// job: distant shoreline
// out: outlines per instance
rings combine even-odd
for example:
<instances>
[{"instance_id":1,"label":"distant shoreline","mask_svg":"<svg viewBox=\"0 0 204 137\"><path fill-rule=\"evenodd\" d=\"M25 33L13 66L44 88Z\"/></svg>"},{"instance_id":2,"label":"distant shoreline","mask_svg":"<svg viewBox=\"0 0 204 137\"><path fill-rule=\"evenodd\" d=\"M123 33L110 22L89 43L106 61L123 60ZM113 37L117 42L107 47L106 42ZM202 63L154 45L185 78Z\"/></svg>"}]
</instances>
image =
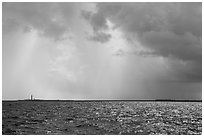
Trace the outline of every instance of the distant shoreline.
<instances>
[{"instance_id":1,"label":"distant shoreline","mask_svg":"<svg viewBox=\"0 0 204 137\"><path fill-rule=\"evenodd\" d=\"M23 100L2 100L2 102L202 102L202 100L183 100L179 99L179 100L166 99L162 99L148 100L40 100L42 99L30 100L27 99Z\"/></svg>"}]
</instances>

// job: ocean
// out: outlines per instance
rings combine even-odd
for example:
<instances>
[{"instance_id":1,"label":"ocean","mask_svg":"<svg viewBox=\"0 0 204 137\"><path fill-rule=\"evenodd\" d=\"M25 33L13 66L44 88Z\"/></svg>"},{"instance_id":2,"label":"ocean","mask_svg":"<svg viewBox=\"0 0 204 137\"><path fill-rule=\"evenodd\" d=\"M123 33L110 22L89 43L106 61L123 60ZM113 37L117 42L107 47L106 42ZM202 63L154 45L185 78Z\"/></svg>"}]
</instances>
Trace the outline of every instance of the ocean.
<instances>
[{"instance_id":1,"label":"ocean","mask_svg":"<svg viewBox=\"0 0 204 137\"><path fill-rule=\"evenodd\" d=\"M2 101L2 135L44 135L48 134L67 135L118 135L122 134L127 135L147 135L156 134L179 135L201 135L202 131L202 102L172 102L146 101L142 102L136 101Z\"/></svg>"}]
</instances>

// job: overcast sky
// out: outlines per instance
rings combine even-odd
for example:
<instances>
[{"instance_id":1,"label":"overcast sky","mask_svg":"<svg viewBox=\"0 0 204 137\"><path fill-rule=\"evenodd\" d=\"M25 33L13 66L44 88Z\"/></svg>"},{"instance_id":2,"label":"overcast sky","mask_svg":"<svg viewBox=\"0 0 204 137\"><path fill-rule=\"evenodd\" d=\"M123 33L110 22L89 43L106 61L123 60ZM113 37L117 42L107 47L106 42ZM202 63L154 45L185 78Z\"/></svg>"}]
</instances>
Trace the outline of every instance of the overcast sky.
<instances>
[{"instance_id":1,"label":"overcast sky","mask_svg":"<svg viewBox=\"0 0 204 137\"><path fill-rule=\"evenodd\" d=\"M2 65L3 78L2 82L3 99L20 99L29 98L30 94L33 94L35 98L48 99L201 99L202 87L202 3L3 3L3 9L2 24L3 28Z\"/></svg>"}]
</instances>

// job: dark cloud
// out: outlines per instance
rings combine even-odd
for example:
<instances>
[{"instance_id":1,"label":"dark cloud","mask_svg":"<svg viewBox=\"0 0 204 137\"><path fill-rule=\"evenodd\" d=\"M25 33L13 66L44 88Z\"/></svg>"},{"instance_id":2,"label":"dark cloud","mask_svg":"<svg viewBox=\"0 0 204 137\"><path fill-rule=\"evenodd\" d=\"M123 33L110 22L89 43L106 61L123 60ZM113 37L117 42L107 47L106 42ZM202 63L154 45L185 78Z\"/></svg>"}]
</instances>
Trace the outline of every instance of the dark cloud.
<instances>
[{"instance_id":1,"label":"dark cloud","mask_svg":"<svg viewBox=\"0 0 204 137\"><path fill-rule=\"evenodd\" d=\"M99 42L104 43L108 41L109 41L109 40L111 37L111 35L106 33L101 32L97 32L95 35L89 38L91 40Z\"/></svg>"},{"instance_id":2,"label":"dark cloud","mask_svg":"<svg viewBox=\"0 0 204 137\"><path fill-rule=\"evenodd\" d=\"M173 70L172 76L173 74L175 78L175 81L186 82L193 82L193 83L197 82L201 82L202 80L202 63L190 61L185 61L179 60L181 61L175 61L175 59L168 59L168 60L169 65Z\"/></svg>"},{"instance_id":3,"label":"dark cloud","mask_svg":"<svg viewBox=\"0 0 204 137\"><path fill-rule=\"evenodd\" d=\"M19 27L20 25L16 20L9 18L4 19L6 18L3 16L2 23L2 28L3 34L6 34L14 30L17 30Z\"/></svg>"},{"instance_id":4,"label":"dark cloud","mask_svg":"<svg viewBox=\"0 0 204 137\"><path fill-rule=\"evenodd\" d=\"M151 51L142 50L134 51L125 51L121 49L119 49L114 53L111 55L116 56L123 56L128 55L126 56L131 55L135 55L145 57L158 57L158 53Z\"/></svg>"},{"instance_id":5,"label":"dark cloud","mask_svg":"<svg viewBox=\"0 0 204 137\"><path fill-rule=\"evenodd\" d=\"M89 21L93 28L94 32L98 32L100 30L104 30L108 29L107 22L107 21L104 15L102 14L95 14L89 11L85 11L83 10L82 9L81 14L85 19Z\"/></svg>"},{"instance_id":6,"label":"dark cloud","mask_svg":"<svg viewBox=\"0 0 204 137\"><path fill-rule=\"evenodd\" d=\"M95 41L97 41L103 43L108 42L111 37L111 35L104 32L105 31L108 29L107 21L105 17L104 18L103 14L93 14L92 12L88 11L86 11L82 10L81 13L82 17L83 17L90 22L90 23L93 28L94 34L95 35L88 39Z\"/></svg>"},{"instance_id":7,"label":"dark cloud","mask_svg":"<svg viewBox=\"0 0 204 137\"><path fill-rule=\"evenodd\" d=\"M113 54L111 55L116 56L124 56L126 54L124 50L120 49L119 49Z\"/></svg>"},{"instance_id":8,"label":"dark cloud","mask_svg":"<svg viewBox=\"0 0 204 137\"><path fill-rule=\"evenodd\" d=\"M107 20L110 20L115 26L120 28L124 34L127 40L134 41L139 41L142 46L152 51L153 55L157 55L166 58L173 59L175 63L181 61L186 63L185 67L181 62L174 66L173 63L170 63L172 68L180 79L182 81L200 81L202 73L201 69L202 59L202 43L201 39L202 35L202 3L97 3L97 12L93 13L83 13L85 17L90 23L95 31L106 30L107 26ZM192 69L186 69L186 67L190 68Z\"/></svg>"},{"instance_id":9,"label":"dark cloud","mask_svg":"<svg viewBox=\"0 0 204 137\"><path fill-rule=\"evenodd\" d=\"M163 57L173 56L177 58L182 60L193 61L199 61L200 63L202 55L201 42L198 37L195 36L190 33L186 33L183 35L178 35L172 32L167 31L163 31L157 32L151 31L146 33L145 33L141 39L141 40L145 45L153 50L157 51L160 55L165 56Z\"/></svg>"},{"instance_id":10,"label":"dark cloud","mask_svg":"<svg viewBox=\"0 0 204 137\"><path fill-rule=\"evenodd\" d=\"M64 34L68 31L73 17L75 16L77 8L76 8L74 3L3 3L3 33L6 34L12 31L14 31L18 29L22 29L31 28L35 29L42 35L53 38L53 39L58 40L63 37Z\"/></svg>"}]
</instances>

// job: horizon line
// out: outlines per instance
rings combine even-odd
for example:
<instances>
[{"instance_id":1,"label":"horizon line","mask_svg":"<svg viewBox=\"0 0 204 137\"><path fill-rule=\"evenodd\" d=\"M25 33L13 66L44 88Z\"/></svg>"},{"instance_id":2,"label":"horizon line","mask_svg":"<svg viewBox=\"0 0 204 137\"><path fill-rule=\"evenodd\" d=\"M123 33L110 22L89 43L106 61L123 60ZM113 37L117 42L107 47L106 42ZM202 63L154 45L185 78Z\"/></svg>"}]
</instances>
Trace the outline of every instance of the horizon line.
<instances>
[{"instance_id":1,"label":"horizon line","mask_svg":"<svg viewBox=\"0 0 204 137\"><path fill-rule=\"evenodd\" d=\"M32 100L28 99L23 99L17 100L19 99L2 99L2 101L57 101L72 102L96 102L111 101L145 101L143 102L151 101L160 102L158 101L165 102L165 101L168 102L166 101L171 102L202 102L202 99L36 99Z\"/></svg>"}]
</instances>

